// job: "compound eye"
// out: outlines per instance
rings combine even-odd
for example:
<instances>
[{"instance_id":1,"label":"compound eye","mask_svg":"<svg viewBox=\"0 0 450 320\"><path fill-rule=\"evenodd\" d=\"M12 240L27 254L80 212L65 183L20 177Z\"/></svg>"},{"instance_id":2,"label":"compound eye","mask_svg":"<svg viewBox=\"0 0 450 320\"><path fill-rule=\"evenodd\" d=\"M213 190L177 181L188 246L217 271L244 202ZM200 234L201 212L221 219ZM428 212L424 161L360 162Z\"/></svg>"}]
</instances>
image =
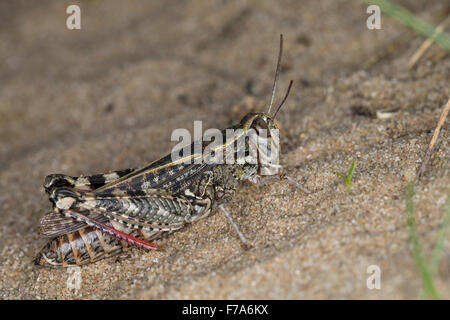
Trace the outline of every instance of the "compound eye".
<instances>
[{"instance_id":1,"label":"compound eye","mask_svg":"<svg viewBox=\"0 0 450 320\"><path fill-rule=\"evenodd\" d=\"M259 131L264 129L267 130L268 128L267 122L262 118L258 118L256 119L255 119L252 125L252 126L255 130Z\"/></svg>"},{"instance_id":2,"label":"compound eye","mask_svg":"<svg viewBox=\"0 0 450 320\"><path fill-rule=\"evenodd\" d=\"M267 121L264 121L263 117L255 119L255 120L252 125L252 127L256 132L257 135L261 137L268 138L272 137L271 136L271 127L269 121L271 120L266 118Z\"/></svg>"}]
</instances>

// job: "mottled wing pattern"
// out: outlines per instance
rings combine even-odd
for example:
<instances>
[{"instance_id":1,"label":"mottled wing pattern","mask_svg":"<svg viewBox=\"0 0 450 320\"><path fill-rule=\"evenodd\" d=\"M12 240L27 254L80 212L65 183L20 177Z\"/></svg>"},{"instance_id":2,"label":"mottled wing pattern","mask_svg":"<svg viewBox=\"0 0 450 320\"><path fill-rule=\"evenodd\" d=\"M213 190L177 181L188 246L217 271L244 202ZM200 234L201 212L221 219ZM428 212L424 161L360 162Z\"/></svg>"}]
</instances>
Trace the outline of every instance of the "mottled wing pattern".
<instances>
[{"instance_id":1,"label":"mottled wing pattern","mask_svg":"<svg viewBox=\"0 0 450 320\"><path fill-rule=\"evenodd\" d=\"M74 232L78 230L87 226L85 222L78 221L70 217L65 216L61 213L52 211L44 215L44 216L40 221L40 232L43 236L48 237L56 237L65 234ZM95 217L95 219L101 222L107 222L108 218L102 215L100 215Z\"/></svg>"},{"instance_id":2,"label":"mottled wing pattern","mask_svg":"<svg viewBox=\"0 0 450 320\"><path fill-rule=\"evenodd\" d=\"M75 177L62 174L51 174L46 177L44 183L44 188L48 194L54 189L60 187L71 187L79 190L96 189L114 181L136 170L137 169L130 168L129 169L119 170L104 174L98 174L87 176L81 176ZM85 223L66 216L58 212L48 212L40 221L40 232L43 236L50 237L57 237L65 234L74 232L87 226ZM90 217L101 222L107 222L108 218L102 215L98 215Z\"/></svg>"},{"instance_id":3,"label":"mottled wing pattern","mask_svg":"<svg viewBox=\"0 0 450 320\"><path fill-rule=\"evenodd\" d=\"M180 161L174 162L171 153L160 159L155 161L120 178L99 188L93 192L97 195L115 195L118 191L138 193L144 194L146 190L153 189L163 189L174 194L181 193L200 174L212 166L201 160L202 153L196 153L195 152L195 142L184 149L180 149L179 157L185 161ZM185 150L190 150L189 156L184 156ZM204 147L202 145L202 152ZM197 159L197 161L192 160Z\"/></svg>"},{"instance_id":4,"label":"mottled wing pattern","mask_svg":"<svg viewBox=\"0 0 450 320\"><path fill-rule=\"evenodd\" d=\"M83 186L87 186L92 189L96 189L104 186L105 185L115 181L120 178L129 174L136 170L132 168L128 168L130 169L119 170L104 174L97 174L89 176L81 176L76 179L75 184L75 188L79 189L83 189Z\"/></svg>"},{"instance_id":5,"label":"mottled wing pattern","mask_svg":"<svg viewBox=\"0 0 450 320\"><path fill-rule=\"evenodd\" d=\"M53 189L61 187L69 187L74 188L80 190L93 190L102 187L107 184L112 182L136 170L130 167L129 169L119 170L111 172L104 174L96 174L88 176L80 176L76 177L63 174L51 174L46 177L44 183L44 188L46 192L50 194Z\"/></svg>"}]
</instances>

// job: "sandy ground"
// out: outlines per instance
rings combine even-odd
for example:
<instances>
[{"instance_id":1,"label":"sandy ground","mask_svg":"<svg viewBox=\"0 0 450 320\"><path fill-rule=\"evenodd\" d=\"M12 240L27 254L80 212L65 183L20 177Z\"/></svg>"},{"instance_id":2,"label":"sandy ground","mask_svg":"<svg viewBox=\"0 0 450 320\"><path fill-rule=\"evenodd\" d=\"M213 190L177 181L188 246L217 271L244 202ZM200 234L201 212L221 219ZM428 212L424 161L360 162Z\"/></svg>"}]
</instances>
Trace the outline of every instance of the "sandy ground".
<instances>
[{"instance_id":1,"label":"sandy ground","mask_svg":"<svg viewBox=\"0 0 450 320\"><path fill-rule=\"evenodd\" d=\"M414 69L408 71L405 64L424 39L383 15L382 30L371 31L366 28L366 4L360 1L194 1L189 4L176 1L89 1L9 1L0 3L0 299L115 299L119 298L158 299L230 299L377 298L411 299L419 297L421 281L409 247L405 210L404 187L418 168L442 109L449 96L450 58L434 45ZM227 208L254 247L246 251L221 212L158 241L162 251L145 253L133 249L128 258L104 260L81 268L81 289L69 290L66 285L69 274L66 269L42 269L32 265L32 260L46 240L38 236L38 220L51 207L41 185L48 173L89 174L143 165L171 150L170 133L177 128L193 128L193 120L203 120L204 128L222 128L240 120L246 110L235 106L250 96L266 108L269 97L280 33L285 35L285 53L280 88L285 88L290 78L296 81L288 102L279 115L283 150L281 162L292 176L313 192L307 195L287 183L277 182L262 186L245 184ZM419 230L424 249L429 254L435 241L449 191L449 125L447 121L416 196ZM401 1L403 5L435 25L449 12L442 1ZM443 296L450 299L450 238L446 239L443 259L437 275L437 285ZM82 11L82 30L68 31L65 26L67 4L79 3ZM382 273L380 291L366 288L367 266L378 265ZM357 159L352 196L335 172L348 170L353 159ZM367 115L386 108L397 110L390 119L377 119Z\"/></svg>"}]
</instances>

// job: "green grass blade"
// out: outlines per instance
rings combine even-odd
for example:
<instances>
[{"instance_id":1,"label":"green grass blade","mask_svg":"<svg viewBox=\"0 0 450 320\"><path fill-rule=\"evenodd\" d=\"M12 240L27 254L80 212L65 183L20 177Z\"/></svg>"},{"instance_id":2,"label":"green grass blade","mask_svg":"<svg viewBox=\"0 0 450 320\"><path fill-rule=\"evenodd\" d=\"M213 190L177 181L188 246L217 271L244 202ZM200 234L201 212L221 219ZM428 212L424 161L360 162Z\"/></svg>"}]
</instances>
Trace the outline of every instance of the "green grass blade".
<instances>
[{"instance_id":1,"label":"green grass blade","mask_svg":"<svg viewBox=\"0 0 450 320\"><path fill-rule=\"evenodd\" d=\"M342 178L345 182L349 193L352 193L351 186L351 182L355 168L355 160L352 160L352 164L350 169L346 176L345 175L339 172L336 172L337 175Z\"/></svg>"},{"instance_id":2,"label":"green grass blade","mask_svg":"<svg viewBox=\"0 0 450 320\"><path fill-rule=\"evenodd\" d=\"M448 228L450 224L450 195L447 201L446 208L439 232L434 249L433 250L431 260L430 267L433 277L437 271L444 249L444 245L447 234Z\"/></svg>"},{"instance_id":3,"label":"green grass blade","mask_svg":"<svg viewBox=\"0 0 450 320\"><path fill-rule=\"evenodd\" d=\"M351 188L351 182L353 175L355 167L355 160L352 160L352 163L351 168L347 176L346 182L347 180L347 186L348 184Z\"/></svg>"},{"instance_id":4,"label":"green grass blade","mask_svg":"<svg viewBox=\"0 0 450 320\"><path fill-rule=\"evenodd\" d=\"M382 11L390 15L394 19L410 28L416 32L428 38L433 39L433 41L443 48L450 51L450 35L444 32L438 33L435 32L435 27L429 24L418 17L414 15L404 8L388 0L366 0L367 3L379 6Z\"/></svg>"},{"instance_id":5,"label":"green grass blade","mask_svg":"<svg viewBox=\"0 0 450 320\"><path fill-rule=\"evenodd\" d=\"M343 174L339 172L336 172L337 175L345 180L346 180L347 177Z\"/></svg>"},{"instance_id":6,"label":"green grass blade","mask_svg":"<svg viewBox=\"0 0 450 320\"><path fill-rule=\"evenodd\" d=\"M433 250L432 255L430 266L432 276L434 277L438 269L440 262L444 249L444 243L447 235L447 231L450 224L450 196L447 202L446 209L436 242ZM422 299L426 296L422 288L420 295L420 298Z\"/></svg>"},{"instance_id":7,"label":"green grass blade","mask_svg":"<svg viewBox=\"0 0 450 320\"><path fill-rule=\"evenodd\" d=\"M426 263L420 243L419 236L417 229L415 218L414 191L414 184L410 183L406 189L406 202L407 224L409 232L410 241L412 248L413 256L420 273L422 281L425 294L429 297L433 299L439 299L441 298L434 284L433 275Z\"/></svg>"}]
</instances>

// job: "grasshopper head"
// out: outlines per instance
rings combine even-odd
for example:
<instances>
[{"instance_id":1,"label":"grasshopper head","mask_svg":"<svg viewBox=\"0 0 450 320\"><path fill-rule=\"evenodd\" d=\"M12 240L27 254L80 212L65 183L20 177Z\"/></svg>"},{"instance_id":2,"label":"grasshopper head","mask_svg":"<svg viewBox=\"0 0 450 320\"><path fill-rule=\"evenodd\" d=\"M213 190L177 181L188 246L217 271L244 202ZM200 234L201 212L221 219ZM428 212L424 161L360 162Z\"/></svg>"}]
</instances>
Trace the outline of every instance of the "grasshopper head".
<instances>
[{"instance_id":1,"label":"grasshopper head","mask_svg":"<svg viewBox=\"0 0 450 320\"><path fill-rule=\"evenodd\" d=\"M279 156L280 152L279 133L279 129L274 119L286 100L288 96L294 80L290 81L285 95L275 112L271 116L271 111L274 101L279 74L281 70L281 62L283 42L283 36L280 34L280 44L276 70L272 90L271 99L267 113L250 113L241 120L241 125L248 138L248 145L246 142L246 147L247 159L257 164L255 165L244 165L244 172L241 178L256 181L262 176L266 175L270 176L280 174ZM252 147L256 148L256 152L252 152Z\"/></svg>"},{"instance_id":2,"label":"grasshopper head","mask_svg":"<svg viewBox=\"0 0 450 320\"><path fill-rule=\"evenodd\" d=\"M272 116L270 113L273 101L273 96L267 113L249 113L242 119L240 125L245 133L248 144L246 141L246 157L247 161L250 165L244 165L244 172L241 178L256 181L262 176L270 176L280 174L280 169L282 168L279 164L280 145L279 138L279 128L275 121L276 115L288 97L293 81L291 80L284 98ZM274 84L274 91L276 84L276 78ZM251 165L253 163L257 165Z\"/></svg>"},{"instance_id":3,"label":"grasshopper head","mask_svg":"<svg viewBox=\"0 0 450 320\"><path fill-rule=\"evenodd\" d=\"M277 175L281 167L279 163L280 146L279 139L279 128L272 116L266 113L248 113L241 121L241 125L246 135L246 165L244 165L244 178L250 179L253 176Z\"/></svg>"}]
</instances>

